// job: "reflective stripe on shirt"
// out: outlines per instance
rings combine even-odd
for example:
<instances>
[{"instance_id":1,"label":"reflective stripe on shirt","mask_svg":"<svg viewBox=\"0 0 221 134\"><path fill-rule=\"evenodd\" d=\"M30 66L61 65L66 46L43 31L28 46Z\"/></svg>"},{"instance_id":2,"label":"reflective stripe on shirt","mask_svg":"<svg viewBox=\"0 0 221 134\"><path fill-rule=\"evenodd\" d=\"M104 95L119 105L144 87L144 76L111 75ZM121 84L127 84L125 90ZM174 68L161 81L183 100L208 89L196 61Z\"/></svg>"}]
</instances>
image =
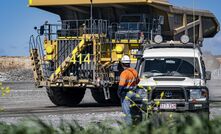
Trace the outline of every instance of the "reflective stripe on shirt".
<instances>
[{"instance_id":1,"label":"reflective stripe on shirt","mask_svg":"<svg viewBox=\"0 0 221 134\"><path fill-rule=\"evenodd\" d=\"M129 88L131 86L133 87L137 85L139 81L138 74L136 70L132 68L129 68L125 70L121 73L120 78L119 86L123 86Z\"/></svg>"}]
</instances>

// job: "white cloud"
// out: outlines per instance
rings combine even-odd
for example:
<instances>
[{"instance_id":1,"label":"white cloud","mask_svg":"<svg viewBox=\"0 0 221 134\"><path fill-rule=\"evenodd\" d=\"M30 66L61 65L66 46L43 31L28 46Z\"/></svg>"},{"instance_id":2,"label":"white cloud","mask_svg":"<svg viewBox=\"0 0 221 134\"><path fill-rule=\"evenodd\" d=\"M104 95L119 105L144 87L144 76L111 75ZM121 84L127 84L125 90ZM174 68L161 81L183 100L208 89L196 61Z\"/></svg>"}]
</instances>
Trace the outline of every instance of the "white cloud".
<instances>
[{"instance_id":1,"label":"white cloud","mask_svg":"<svg viewBox=\"0 0 221 134\"><path fill-rule=\"evenodd\" d=\"M203 50L206 51L210 51L212 54L217 55L221 55L221 32L219 32L215 37L207 39L204 40L204 45Z\"/></svg>"},{"instance_id":2,"label":"white cloud","mask_svg":"<svg viewBox=\"0 0 221 134\"><path fill-rule=\"evenodd\" d=\"M220 43L221 46L221 32L219 32L217 36L215 38L216 41Z\"/></svg>"}]
</instances>

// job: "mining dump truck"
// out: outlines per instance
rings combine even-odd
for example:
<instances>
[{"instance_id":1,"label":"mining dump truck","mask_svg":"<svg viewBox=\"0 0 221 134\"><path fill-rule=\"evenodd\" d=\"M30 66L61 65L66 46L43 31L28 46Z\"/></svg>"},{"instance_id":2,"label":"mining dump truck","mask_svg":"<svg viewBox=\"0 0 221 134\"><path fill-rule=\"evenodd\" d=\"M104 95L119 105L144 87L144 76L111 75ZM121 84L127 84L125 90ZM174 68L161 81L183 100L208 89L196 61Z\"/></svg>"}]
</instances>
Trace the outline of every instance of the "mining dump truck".
<instances>
[{"instance_id":1,"label":"mining dump truck","mask_svg":"<svg viewBox=\"0 0 221 134\"><path fill-rule=\"evenodd\" d=\"M150 44L154 43L154 38L162 36L164 41L179 41L183 35L188 35L190 42L202 44L204 38L214 37L219 30L219 24L216 18L211 12L202 10L195 10L184 8L175 7L166 0L64 0L60 1L56 0L29 0L29 6L53 13L60 16L60 20L55 25L47 21L41 26L34 28L37 32L37 36L31 35L29 44L30 50L30 56L32 61L35 84L38 88L46 87L49 98L56 106L75 106L80 103L85 93L86 88L91 89L93 98L99 103L104 104L119 104L119 99L117 95L119 76L123 69L120 62L123 55L129 55L132 60L131 66L135 68L137 64L136 53L144 49L145 44Z\"/></svg>"}]
</instances>

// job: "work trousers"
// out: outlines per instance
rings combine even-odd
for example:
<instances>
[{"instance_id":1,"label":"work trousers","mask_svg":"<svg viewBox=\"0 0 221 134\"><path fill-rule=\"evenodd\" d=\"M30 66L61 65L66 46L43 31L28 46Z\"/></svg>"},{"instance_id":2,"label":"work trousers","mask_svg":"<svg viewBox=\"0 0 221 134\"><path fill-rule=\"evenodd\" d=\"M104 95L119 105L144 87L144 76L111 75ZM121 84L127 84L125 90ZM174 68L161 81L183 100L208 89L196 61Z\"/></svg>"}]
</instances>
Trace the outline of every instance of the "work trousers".
<instances>
[{"instance_id":1,"label":"work trousers","mask_svg":"<svg viewBox=\"0 0 221 134\"><path fill-rule=\"evenodd\" d=\"M123 110L124 115L124 119L126 123L126 124L131 125L135 125L142 121L142 112L138 107L134 105L135 100L137 96L136 93L132 92L126 92L121 98L122 112ZM135 104L138 105L140 104Z\"/></svg>"}]
</instances>

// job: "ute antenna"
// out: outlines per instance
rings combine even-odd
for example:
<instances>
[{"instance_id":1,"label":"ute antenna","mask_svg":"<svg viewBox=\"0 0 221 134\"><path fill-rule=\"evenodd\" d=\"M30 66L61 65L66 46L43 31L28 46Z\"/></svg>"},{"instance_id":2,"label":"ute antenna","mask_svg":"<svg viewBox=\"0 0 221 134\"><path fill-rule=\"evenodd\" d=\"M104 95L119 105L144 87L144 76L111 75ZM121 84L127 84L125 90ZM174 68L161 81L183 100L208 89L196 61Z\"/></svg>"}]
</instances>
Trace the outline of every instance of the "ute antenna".
<instances>
[{"instance_id":1,"label":"ute antenna","mask_svg":"<svg viewBox=\"0 0 221 134\"><path fill-rule=\"evenodd\" d=\"M196 47L196 35L195 37L196 31L196 27L195 18L196 20L195 11L195 0L193 0L193 23L194 21L193 26L193 36L194 50L194 72L193 70L194 74L194 85L196 85L195 81L196 77L195 71L196 69L196 61L195 57L196 57L195 51Z\"/></svg>"}]
</instances>

